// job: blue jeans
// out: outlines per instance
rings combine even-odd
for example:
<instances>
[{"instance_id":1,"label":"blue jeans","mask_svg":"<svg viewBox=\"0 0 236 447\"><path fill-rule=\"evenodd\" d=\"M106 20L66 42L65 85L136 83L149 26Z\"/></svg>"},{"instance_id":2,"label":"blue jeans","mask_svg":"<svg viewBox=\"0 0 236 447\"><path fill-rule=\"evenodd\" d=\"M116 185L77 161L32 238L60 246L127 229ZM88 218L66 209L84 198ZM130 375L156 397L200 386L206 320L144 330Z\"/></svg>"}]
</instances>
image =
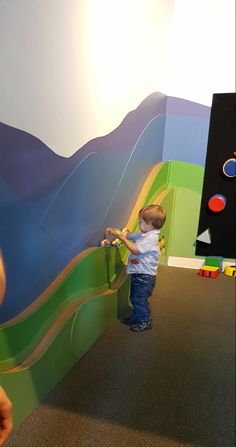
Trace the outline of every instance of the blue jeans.
<instances>
[{"instance_id":1,"label":"blue jeans","mask_svg":"<svg viewBox=\"0 0 236 447\"><path fill-rule=\"evenodd\" d=\"M131 316L133 323L139 323L148 322L150 319L151 313L149 304L148 299L151 295L156 283L156 276L152 275L144 274L131 274L131 281L130 300L133 307L133 311Z\"/></svg>"}]
</instances>

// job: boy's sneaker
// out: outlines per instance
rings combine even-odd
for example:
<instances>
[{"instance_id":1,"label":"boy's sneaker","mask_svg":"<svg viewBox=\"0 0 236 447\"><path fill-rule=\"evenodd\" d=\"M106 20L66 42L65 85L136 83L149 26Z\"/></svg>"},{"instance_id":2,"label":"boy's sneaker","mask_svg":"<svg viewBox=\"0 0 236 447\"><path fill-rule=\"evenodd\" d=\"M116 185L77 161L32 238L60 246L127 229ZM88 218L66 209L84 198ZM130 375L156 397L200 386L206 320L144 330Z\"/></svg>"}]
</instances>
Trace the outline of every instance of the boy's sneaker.
<instances>
[{"instance_id":1,"label":"boy's sneaker","mask_svg":"<svg viewBox=\"0 0 236 447\"><path fill-rule=\"evenodd\" d=\"M131 324L130 329L135 332L138 332L146 330L152 329L152 323L150 319L149 321L141 323Z\"/></svg>"}]
</instances>

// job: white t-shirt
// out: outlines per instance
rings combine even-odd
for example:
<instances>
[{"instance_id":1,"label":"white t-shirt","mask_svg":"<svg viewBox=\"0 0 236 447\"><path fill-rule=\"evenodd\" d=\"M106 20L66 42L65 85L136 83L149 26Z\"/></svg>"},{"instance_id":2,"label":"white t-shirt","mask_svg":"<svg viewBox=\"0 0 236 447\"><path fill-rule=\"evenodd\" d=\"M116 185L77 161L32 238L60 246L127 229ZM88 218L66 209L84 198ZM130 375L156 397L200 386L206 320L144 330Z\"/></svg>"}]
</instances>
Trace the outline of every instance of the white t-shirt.
<instances>
[{"instance_id":1,"label":"white t-shirt","mask_svg":"<svg viewBox=\"0 0 236 447\"><path fill-rule=\"evenodd\" d=\"M155 229L144 233L129 233L127 237L134 242L136 246L140 253L136 254L131 253L128 258L127 273L131 274L135 273L142 274L156 275L159 259L159 255L160 253L158 245L159 236L160 230Z\"/></svg>"}]
</instances>

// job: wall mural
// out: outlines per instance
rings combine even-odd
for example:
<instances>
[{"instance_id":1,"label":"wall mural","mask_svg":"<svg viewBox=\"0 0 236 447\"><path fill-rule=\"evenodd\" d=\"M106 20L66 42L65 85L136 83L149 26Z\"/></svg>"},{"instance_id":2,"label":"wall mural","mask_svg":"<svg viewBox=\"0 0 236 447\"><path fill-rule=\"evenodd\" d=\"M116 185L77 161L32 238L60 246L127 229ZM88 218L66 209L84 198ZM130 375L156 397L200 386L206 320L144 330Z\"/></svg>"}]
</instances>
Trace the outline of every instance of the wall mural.
<instances>
[{"instance_id":1,"label":"wall mural","mask_svg":"<svg viewBox=\"0 0 236 447\"><path fill-rule=\"evenodd\" d=\"M185 131L176 138L176 159L184 161L194 161L195 135L191 134L193 126L201 135L201 146L198 151L202 161L205 155L209 116L209 108L186 101L169 98L159 93L152 93L137 108L129 113L115 130L107 135L90 141L69 158L58 156L38 139L27 133L4 124L0 125L1 142L0 149L1 162L0 167L1 209L0 232L0 241L5 262L7 278L7 289L0 314L0 321L5 321L15 316L33 302L75 255L87 247L97 245L102 238L104 228L109 225L124 226L129 217L144 180L154 165L163 159L167 159L171 143L170 133L176 126L172 124L175 118L183 124L191 122L191 126L186 125ZM166 115L166 109L169 103L170 115ZM186 150L186 140L189 146ZM169 125L165 128L167 120Z\"/></svg>"}]
</instances>

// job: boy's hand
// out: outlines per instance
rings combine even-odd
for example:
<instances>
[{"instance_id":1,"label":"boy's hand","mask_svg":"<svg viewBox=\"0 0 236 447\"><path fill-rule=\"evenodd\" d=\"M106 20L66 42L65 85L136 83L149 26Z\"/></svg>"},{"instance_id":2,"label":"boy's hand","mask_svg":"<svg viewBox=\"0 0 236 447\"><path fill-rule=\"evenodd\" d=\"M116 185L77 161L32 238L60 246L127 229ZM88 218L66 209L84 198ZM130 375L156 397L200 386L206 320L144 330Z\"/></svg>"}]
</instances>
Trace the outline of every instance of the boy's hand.
<instances>
[{"instance_id":1,"label":"boy's hand","mask_svg":"<svg viewBox=\"0 0 236 447\"><path fill-rule=\"evenodd\" d=\"M111 234L115 236L120 239L120 236L122 236L122 232L119 230L115 228L108 227L105 231L105 233Z\"/></svg>"},{"instance_id":2,"label":"boy's hand","mask_svg":"<svg viewBox=\"0 0 236 447\"><path fill-rule=\"evenodd\" d=\"M0 446L2 446L9 434L12 429L13 424L12 419L12 404L3 388L0 385Z\"/></svg>"},{"instance_id":3,"label":"boy's hand","mask_svg":"<svg viewBox=\"0 0 236 447\"><path fill-rule=\"evenodd\" d=\"M113 228L109 227L105 229L105 235L107 233L108 234L115 235L114 230Z\"/></svg>"},{"instance_id":4,"label":"boy's hand","mask_svg":"<svg viewBox=\"0 0 236 447\"><path fill-rule=\"evenodd\" d=\"M128 237L127 236L129 233L130 232L128 228L123 228L121 232L124 237Z\"/></svg>"},{"instance_id":5,"label":"boy's hand","mask_svg":"<svg viewBox=\"0 0 236 447\"><path fill-rule=\"evenodd\" d=\"M129 232L127 228L126 228L121 231L117 229L109 227L105 230L106 233L111 234L115 236L122 241L125 245L131 252L131 253L136 254L136 255L140 253L135 244L135 243L128 239L127 240L127 236Z\"/></svg>"}]
</instances>

